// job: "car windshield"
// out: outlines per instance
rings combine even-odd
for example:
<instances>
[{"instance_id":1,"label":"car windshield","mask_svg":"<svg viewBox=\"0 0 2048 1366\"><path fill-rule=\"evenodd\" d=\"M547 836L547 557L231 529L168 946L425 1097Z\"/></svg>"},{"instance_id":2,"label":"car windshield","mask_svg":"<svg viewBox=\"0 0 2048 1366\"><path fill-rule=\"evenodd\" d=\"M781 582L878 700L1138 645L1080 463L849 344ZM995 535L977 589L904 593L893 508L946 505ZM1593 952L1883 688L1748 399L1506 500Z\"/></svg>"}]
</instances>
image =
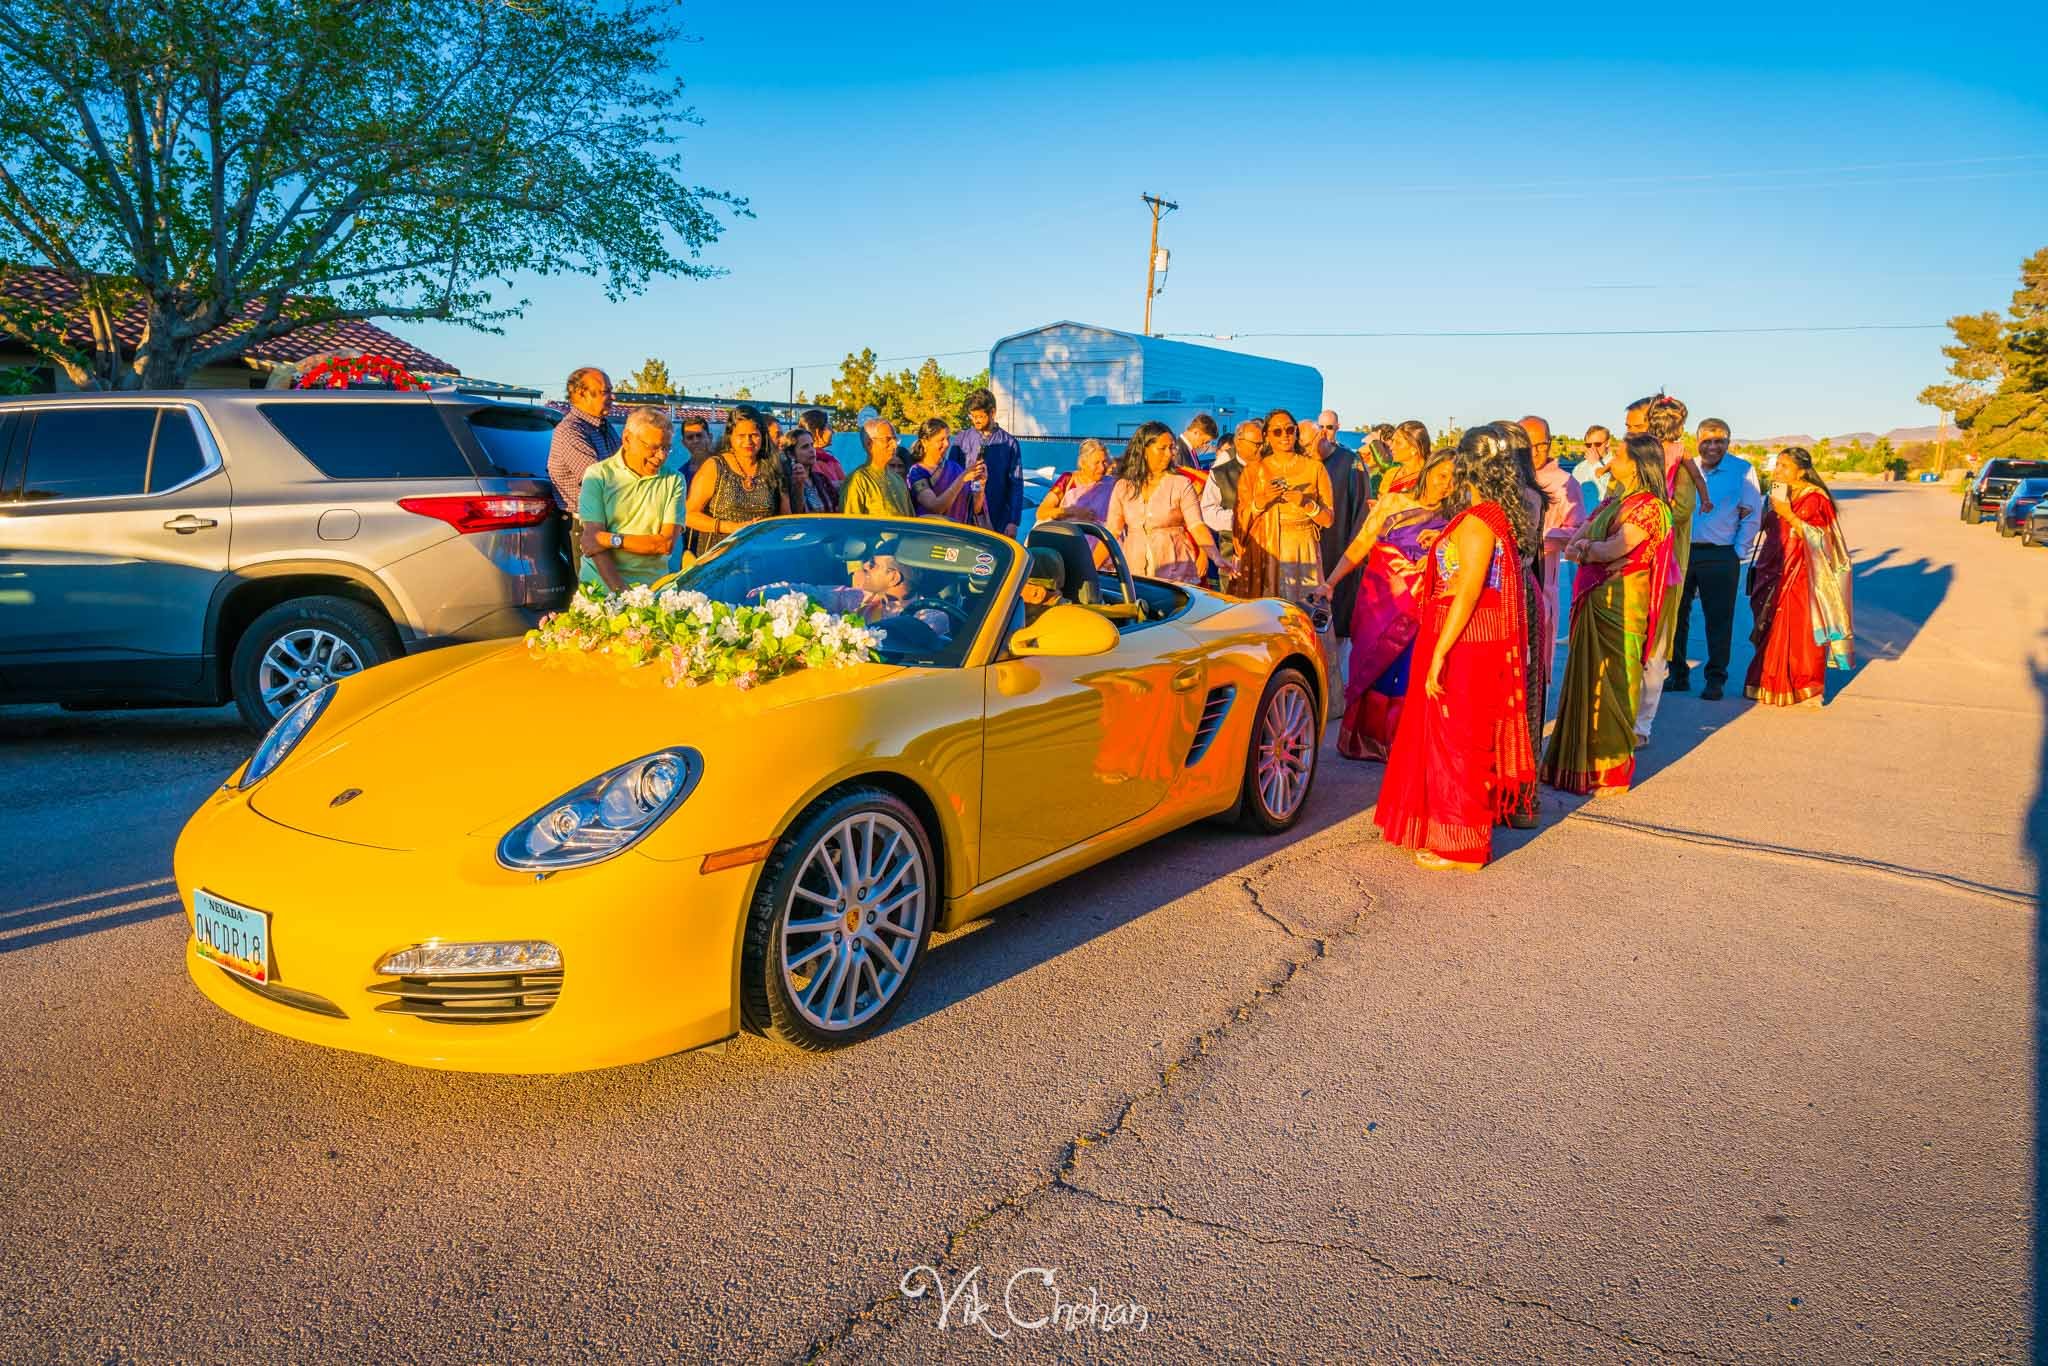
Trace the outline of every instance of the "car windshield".
<instances>
[{"instance_id":1,"label":"car windshield","mask_svg":"<svg viewBox=\"0 0 2048 1366\"><path fill-rule=\"evenodd\" d=\"M889 663L959 668L984 622L996 591L1011 570L1015 546L991 533L936 520L914 522L821 515L773 518L756 523L722 542L681 576L677 585L732 605L756 604L792 591L803 591L825 610L863 615L881 637L879 655Z\"/></svg>"}]
</instances>

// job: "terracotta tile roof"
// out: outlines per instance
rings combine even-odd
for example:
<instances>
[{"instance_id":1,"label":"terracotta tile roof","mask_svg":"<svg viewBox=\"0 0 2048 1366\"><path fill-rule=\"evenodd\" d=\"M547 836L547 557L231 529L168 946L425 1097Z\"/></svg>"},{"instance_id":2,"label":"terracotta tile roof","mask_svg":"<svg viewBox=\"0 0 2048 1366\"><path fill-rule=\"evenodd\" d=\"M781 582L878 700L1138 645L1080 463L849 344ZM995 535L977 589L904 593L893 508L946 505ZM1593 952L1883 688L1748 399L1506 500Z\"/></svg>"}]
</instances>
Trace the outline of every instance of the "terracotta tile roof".
<instances>
[{"instance_id":1,"label":"terracotta tile roof","mask_svg":"<svg viewBox=\"0 0 2048 1366\"><path fill-rule=\"evenodd\" d=\"M420 374L459 375L459 368L368 322L355 320L312 325L255 344L243 355L260 363L288 363L331 352L362 352L388 356ZM58 272L47 268L0 264L0 297L14 297L66 315L71 321L65 332L68 341L83 347L91 346L91 334L80 309L78 289ZM140 303L116 322L116 336L130 349L139 342L146 315ZM226 328L202 336L198 344L202 348L226 337ZM251 317L259 310L253 303L247 311Z\"/></svg>"}]
</instances>

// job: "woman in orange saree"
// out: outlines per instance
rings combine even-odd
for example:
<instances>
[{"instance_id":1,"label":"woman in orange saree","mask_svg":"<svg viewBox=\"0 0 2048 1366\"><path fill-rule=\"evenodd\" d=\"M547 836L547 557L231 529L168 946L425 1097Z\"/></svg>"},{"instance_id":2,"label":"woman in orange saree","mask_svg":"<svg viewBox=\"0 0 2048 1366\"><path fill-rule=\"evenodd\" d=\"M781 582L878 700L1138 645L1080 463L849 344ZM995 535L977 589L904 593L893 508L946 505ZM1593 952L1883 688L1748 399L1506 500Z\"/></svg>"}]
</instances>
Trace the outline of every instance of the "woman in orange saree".
<instances>
[{"instance_id":1,"label":"woman in orange saree","mask_svg":"<svg viewBox=\"0 0 2048 1366\"><path fill-rule=\"evenodd\" d=\"M1821 706L1827 669L1853 667L1851 563L1835 504L1805 448L1787 447L1773 464L1771 496L1750 581L1755 656L1748 672L1745 691L1750 699L1774 706Z\"/></svg>"},{"instance_id":2,"label":"woman in orange saree","mask_svg":"<svg viewBox=\"0 0 2048 1366\"><path fill-rule=\"evenodd\" d=\"M1563 552L1577 566L1565 668L1556 716L1542 765L1542 781L1563 791L1609 797L1625 793L1633 781L1636 713L1642 694L1645 664L1654 640L1671 568L1672 514L1663 497L1663 453L1660 443L1646 435L1631 435L1609 464L1609 495Z\"/></svg>"},{"instance_id":3,"label":"woman in orange saree","mask_svg":"<svg viewBox=\"0 0 2048 1366\"><path fill-rule=\"evenodd\" d=\"M1460 509L1431 548L1420 594L1422 609L1414 656L1421 691L1404 710L1374 816L1387 842L1414 850L1417 865L1432 870L1476 871L1490 859L1493 827L1523 802L1536 769L1526 721L1527 612L1517 538L1529 534L1511 466L1461 451L1454 463L1456 486L1444 508Z\"/></svg>"}]
</instances>

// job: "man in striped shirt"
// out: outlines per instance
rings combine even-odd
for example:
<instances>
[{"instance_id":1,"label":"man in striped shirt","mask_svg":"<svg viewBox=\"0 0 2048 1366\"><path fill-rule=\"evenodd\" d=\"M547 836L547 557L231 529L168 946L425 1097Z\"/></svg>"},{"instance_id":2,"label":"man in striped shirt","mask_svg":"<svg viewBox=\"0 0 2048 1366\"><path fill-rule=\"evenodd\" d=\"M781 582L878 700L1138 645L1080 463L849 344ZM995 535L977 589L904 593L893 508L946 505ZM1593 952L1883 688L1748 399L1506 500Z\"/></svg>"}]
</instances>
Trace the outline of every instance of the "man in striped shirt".
<instances>
[{"instance_id":1,"label":"man in striped shirt","mask_svg":"<svg viewBox=\"0 0 2048 1366\"><path fill-rule=\"evenodd\" d=\"M606 373L595 367L581 367L571 372L564 389L570 408L552 433L547 467L560 509L568 522L572 576L581 573L581 529L576 518L583 476L591 466L617 452L620 442L604 420L612 399L613 387Z\"/></svg>"}]
</instances>

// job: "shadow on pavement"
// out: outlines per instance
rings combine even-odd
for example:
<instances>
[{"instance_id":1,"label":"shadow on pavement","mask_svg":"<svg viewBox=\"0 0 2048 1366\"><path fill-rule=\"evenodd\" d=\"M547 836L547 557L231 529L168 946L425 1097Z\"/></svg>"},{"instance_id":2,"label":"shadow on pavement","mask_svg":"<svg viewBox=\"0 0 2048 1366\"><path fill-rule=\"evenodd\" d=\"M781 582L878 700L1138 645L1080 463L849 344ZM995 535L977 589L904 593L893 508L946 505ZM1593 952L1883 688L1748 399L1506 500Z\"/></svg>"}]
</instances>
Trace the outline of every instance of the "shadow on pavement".
<instances>
[{"instance_id":1,"label":"shadow on pavement","mask_svg":"<svg viewBox=\"0 0 2048 1366\"><path fill-rule=\"evenodd\" d=\"M148 883L113 888L100 892L0 911L0 955L181 913L181 905L171 878L164 878Z\"/></svg>"},{"instance_id":2,"label":"shadow on pavement","mask_svg":"<svg viewBox=\"0 0 2048 1366\"><path fill-rule=\"evenodd\" d=\"M938 1012L1102 936L1110 934L1164 906L1231 876L1245 874L1304 841L1358 814L1376 799L1381 765L1348 762L1336 756L1332 742L1321 748L1316 782L1300 824L1286 834L1266 838L1205 821L1164 836L1024 898L965 928L930 950L927 966L888 1029L892 1031ZM1132 860L1143 861L1143 878L1133 878ZM1361 777L1370 783L1361 798Z\"/></svg>"},{"instance_id":3,"label":"shadow on pavement","mask_svg":"<svg viewBox=\"0 0 2048 1366\"><path fill-rule=\"evenodd\" d=\"M1899 547L1891 547L1856 562L1854 569L1856 660L1854 669L1846 672L1830 671L1829 697L1854 680L1872 659L1896 659L1902 655L1948 595L1955 576L1952 565L1936 565L1923 555L1910 560Z\"/></svg>"},{"instance_id":4,"label":"shadow on pavement","mask_svg":"<svg viewBox=\"0 0 2048 1366\"><path fill-rule=\"evenodd\" d=\"M2044 727L2041 749L2037 757L2035 793L2028 809L2025 832L2028 855L2034 870L2036 886L2034 1034L2035 1049L2034 1142L2035 1175L2033 1233L2033 1313L2035 1361L2048 1359L2048 1264L2048 1239L2041 1234L2048 1222L2048 1145L2043 1145L2042 1120L2048 1113L2048 1066L2044 1066L2043 1045L2048 1038L2048 915L2048 900L2041 895L2044 866L2048 866L2048 727ZM2029 662L2031 678L2048 715L2048 633L2043 634L2044 650Z\"/></svg>"}]
</instances>

